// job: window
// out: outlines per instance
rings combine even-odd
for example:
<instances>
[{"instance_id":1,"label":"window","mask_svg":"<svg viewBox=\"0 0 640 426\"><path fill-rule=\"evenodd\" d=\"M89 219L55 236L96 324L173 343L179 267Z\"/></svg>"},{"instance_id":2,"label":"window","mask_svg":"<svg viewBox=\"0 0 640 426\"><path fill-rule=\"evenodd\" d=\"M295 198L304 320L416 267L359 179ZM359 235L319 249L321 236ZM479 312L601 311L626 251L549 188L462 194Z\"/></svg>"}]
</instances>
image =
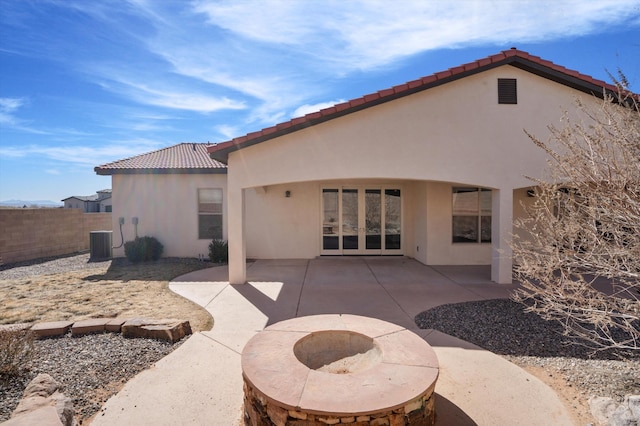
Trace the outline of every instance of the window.
<instances>
[{"instance_id":1,"label":"window","mask_svg":"<svg viewBox=\"0 0 640 426\"><path fill-rule=\"evenodd\" d=\"M107 205L106 207L105 205L105 212L112 212L112 207L111 205Z\"/></svg>"},{"instance_id":2,"label":"window","mask_svg":"<svg viewBox=\"0 0 640 426\"><path fill-rule=\"evenodd\" d=\"M223 211L222 204L222 199L223 193L221 188L215 188L211 189L198 189L198 239L223 239L222 226Z\"/></svg>"},{"instance_id":3,"label":"window","mask_svg":"<svg viewBox=\"0 0 640 426\"><path fill-rule=\"evenodd\" d=\"M517 79L498 78L498 104L517 104Z\"/></svg>"},{"instance_id":4,"label":"window","mask_svg":"<svg viewBox=\"0 0 640 426\"><path fill-rule=\"evenodd\" d=\"M484 188L454 187L452 191L453 210L452 243L480 243L491 242L491 226L492 196L491 190Z\"/></svg>"}]
</instances>

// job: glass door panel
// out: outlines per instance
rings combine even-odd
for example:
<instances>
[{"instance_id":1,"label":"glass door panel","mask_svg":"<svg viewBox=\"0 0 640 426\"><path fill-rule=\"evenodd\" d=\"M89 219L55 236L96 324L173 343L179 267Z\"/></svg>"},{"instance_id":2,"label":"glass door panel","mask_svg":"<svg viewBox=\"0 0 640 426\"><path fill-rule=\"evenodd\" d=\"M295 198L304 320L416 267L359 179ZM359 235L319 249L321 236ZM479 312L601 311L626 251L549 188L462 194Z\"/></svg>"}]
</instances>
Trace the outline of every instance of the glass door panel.
<instances>
[{"instance_id":1,"label":"glass door panel","mask_svg":"<svg viewBox=\"0 0 640 426\"><path fill-rule=\"evenodd\" d=\"M385 217L385 221L384 225L385 229L385 250L401 250L401 191L398 189L385 189L385 199L384 203Z\"/></svg>"},{"instance_id":2,"label":"glass door panel","mask_svg":"<svg viewBox=\"0 0 640 426\"><path fill-rule=\"evenodd\" d=\"M332 255L338 254L353 255L375 255L386 254L395 255L402 254L402 242L401 238L402 228L402 213L401 190L378 187L353 186L345 188L322 188L321 233L321 254Z\"/></svg>"},{"instance_id":3,"label":"glass door panel","mask_svg":"<svg viewBox=\"0 0 640 426\"><path fill-rule=\"evenodd\" d=\"M359 214L358 189L342 189L342 223L341 227L342 231L342 245L343 251L358 250L359 246L358 242L359 236Z\"/></svg>"},{"instance_id":4,"label":"glass door panel","mask_svg":"<svg viewBox=\"0 0 640 426\"><path fill-rule=\"evenodd\" d=\"M365 244L366 250L380 250L381 248L381 189L365 189L365 209L364 213L365 217Z\"/></svg>"},{"instance_id":5,"label":"glass door panel","mask_svg":"<svg viewBox=\"0 0 640 426\"><path fill-rule=\"evenodd\" d=\"M322 194L323 217L322 230L322 250L339 250L339 189L323 189Z\"/></svg>"}]
</instances>

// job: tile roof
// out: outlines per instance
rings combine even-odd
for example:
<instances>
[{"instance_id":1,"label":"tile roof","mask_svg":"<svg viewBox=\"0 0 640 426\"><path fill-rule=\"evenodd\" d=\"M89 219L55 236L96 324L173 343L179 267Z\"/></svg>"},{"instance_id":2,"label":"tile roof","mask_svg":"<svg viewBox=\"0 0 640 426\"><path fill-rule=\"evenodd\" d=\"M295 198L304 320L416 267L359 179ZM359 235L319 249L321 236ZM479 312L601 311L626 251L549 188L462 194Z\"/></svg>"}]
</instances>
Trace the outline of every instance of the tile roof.
<instances>
[{"instance_id":1,"label":"tile roof","mask_svg":"<svg viewBox=\"0 0 640 426\"><path fill-rule=\"evenodd\" d=\"M88 196L74 196L68 197L62 200L63 201L73 198L77 199L81 201L97 201L98 199L98 195L96 194Z\"/></svg>"},{"instance_id":2,"label":"tile roof","mask_svg":"<svg viewBox=\"0 0 640 426\"><path fill-rule=\"evenodd\" d=\"M154 174L173 173L226 173L226 165L211 158L208 153L207 148L209 144L201 143L181 143L166 148L98 166L93 169L98 175L131 174L154 173Z\"/></svg>"},{"instance_id":3,"label":"tile roof","mask_svg":"<svg viewBox=\"0 0 640 426\"><path fill-rule=\"evenodd\" d=\"M234 151L308 127L335 118L424 90L503 65L511 65L587 93L603 96L603 88L610 93L617 94L617 87L613 85L559 65L523 51L512 48L491 56L465 64L399 85L373 93L308 114L228 141L209 146L207 149L211 156L217 160L226 163L229 153Z\"/></svg>"}]
</instances>

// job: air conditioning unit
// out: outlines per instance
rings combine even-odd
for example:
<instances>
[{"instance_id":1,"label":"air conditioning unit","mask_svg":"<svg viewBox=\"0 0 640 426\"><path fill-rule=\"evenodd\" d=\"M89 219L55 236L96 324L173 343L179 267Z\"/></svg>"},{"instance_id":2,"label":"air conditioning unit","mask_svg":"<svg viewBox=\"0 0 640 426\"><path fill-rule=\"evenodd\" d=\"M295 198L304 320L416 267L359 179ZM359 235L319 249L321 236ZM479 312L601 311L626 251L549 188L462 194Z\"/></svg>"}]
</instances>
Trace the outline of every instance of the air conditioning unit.
<instances>
[{"instance_id":1,"label":"air conditioning unit","mask_svg":"<svg viewBox=\"0 0 640 426\"><path fill-rule=\"evenodd\" d=\"M112 231L90 231L90 260L108 259L112 257Z\"/></svg>"}]
</instances>

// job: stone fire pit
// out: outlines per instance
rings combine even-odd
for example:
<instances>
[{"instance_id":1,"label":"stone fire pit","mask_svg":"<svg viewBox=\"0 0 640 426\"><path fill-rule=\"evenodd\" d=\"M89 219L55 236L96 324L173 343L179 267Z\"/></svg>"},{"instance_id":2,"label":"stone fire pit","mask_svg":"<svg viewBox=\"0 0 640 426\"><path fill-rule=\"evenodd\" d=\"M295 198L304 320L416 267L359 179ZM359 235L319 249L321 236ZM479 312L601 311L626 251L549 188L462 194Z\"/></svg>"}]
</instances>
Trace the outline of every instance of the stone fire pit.
<instances>
[{"instance_id":1,"label":"stone fire pit","mask_svg":"<svg viewBox=\"0 0 640 426\"><path fill-rule=\"evenodd\" d=\"M353 425L434 425L434 391L439 369L437 358L432 348L421 338L409 330L394 324L376 319L352 315L320 315L292 319L269 326L250 340L242 352L242 365L245 391L244 410L246 425L287 425L324 426L328 424Z\"/></svg>"}]
</instances>

